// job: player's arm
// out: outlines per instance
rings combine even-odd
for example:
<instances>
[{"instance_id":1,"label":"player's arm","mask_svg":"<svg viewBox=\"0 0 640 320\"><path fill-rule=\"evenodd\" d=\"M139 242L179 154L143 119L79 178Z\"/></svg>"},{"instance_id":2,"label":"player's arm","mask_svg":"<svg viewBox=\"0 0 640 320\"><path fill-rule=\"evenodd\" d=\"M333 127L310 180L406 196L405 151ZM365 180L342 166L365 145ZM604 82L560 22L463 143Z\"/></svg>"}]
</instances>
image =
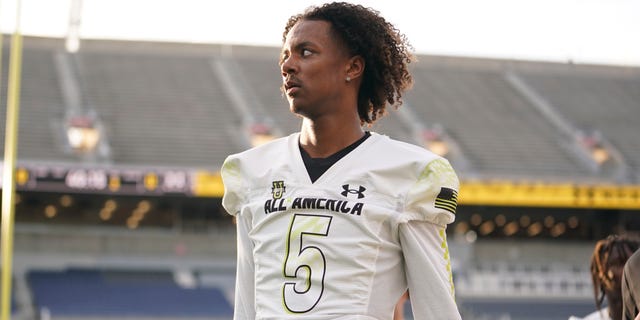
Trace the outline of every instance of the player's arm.
<instances>
[{"instance_id":1,"label":"player's arm","mask_svg":"<svg viewBox=\"0 0 640 320\"><path fill-rule=\"evenodd\" d=\"M250 220L237 215L237 257L236 280L235 291L234 314L234 320L251 320L255 319L255 299L254 274L253 245L248 235L251 224Z\"/></svg>"},{"instance_id":2,"label":"player's arm","mask_svg":"<svg viewBox=\"0 0 640 320\"><path fill-rule=\"evenodd\" d=\"M249 237L249 232L251 229L251 217L246 217L240 214L241 209L246 200L244 192L244 181L240 164L238 158L230 157L226 159L221 171L221 174L225 188L225 192L222 203L226 211L236 219L237 231L237 260L234 311L234 320L251 320L255 319L255 313L254 296L255 294L254 277L253 243Z\"/></svg>"},{"instance_id":3,"label":"player's arm","mask_svg":"<svg viewBox=\"0 0 640 320\"><path fill-rule=\"evenodd\" d=\"M421 173L416 182L407 195L404 212L398 228L400 241L405 261L405 269L414 319L433 319L456 320L461 318L455 301L452 274L448 248L446 238L446 225L454 221L457 202L459 183L456 175L449 163L445 159L439 158L429 163Z\"/></svg>"},{"instance_id":4,"label":"player's arm","mask_svg":"<svg viewBox=\"0 0 640 320\"><path fill-rule=\"evenodd\" d=\"M400 239L405 261L405 271L409 288L410 298L414 319L461 319L455 301L449 256L445 235L445 228L426 221L411 221L400 226Z\"/></svg>"}]
</instances>

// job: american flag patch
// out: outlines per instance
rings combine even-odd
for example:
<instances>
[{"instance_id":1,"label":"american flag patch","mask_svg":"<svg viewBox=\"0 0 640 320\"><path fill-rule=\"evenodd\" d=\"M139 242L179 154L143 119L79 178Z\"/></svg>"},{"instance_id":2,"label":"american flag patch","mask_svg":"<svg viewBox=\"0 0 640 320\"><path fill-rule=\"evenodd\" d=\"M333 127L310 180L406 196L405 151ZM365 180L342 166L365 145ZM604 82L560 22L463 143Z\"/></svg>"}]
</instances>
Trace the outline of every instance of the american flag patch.
<instances>
[{"instance_id":1,"label":"american flag patch","mask_svg":"<svg viewBox=\"0 0 640 320\"><path fill-rule=\"evenodd\" d=\"M440 191L435 200L435 207L441 209L448 211L455 214L457 205L457 200L458 192L455 190L450 188L442 187Z\"/></svg>"}]
</instances>

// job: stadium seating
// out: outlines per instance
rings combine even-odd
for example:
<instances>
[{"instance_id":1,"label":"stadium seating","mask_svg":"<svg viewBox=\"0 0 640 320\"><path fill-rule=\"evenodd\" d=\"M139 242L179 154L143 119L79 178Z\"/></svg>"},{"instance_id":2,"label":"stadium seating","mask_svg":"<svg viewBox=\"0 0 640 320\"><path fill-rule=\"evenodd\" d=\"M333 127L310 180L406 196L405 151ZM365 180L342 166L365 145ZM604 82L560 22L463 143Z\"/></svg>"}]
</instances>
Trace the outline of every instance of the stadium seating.
<instances>
[{"instance_id":1,"label":"stadium seating","mask_svg":"<svg viewBox=\"0 0 640 320\"><path fill-rule=\"evenodd\" d=\"M474 301L466 300L460 310L464 319L511 319L534 320L540 319L549 320L564 320L568 319L570 315L583 315L590 314L595 308L593 301L565 300L555 300L551 299L539 300L522 300L498 301L490 299L483 299Z\"/></svg>"},{"instance_id":2,"label":"stadium seating","mask_svg":"<svg viewBox=\"0 0 640 320\"><path fill-rule=\"evenodd\" d=\"M640 139L638 139L638 127L637 122L640 117L639 103L640 99L640 83L637 72L628 69L616 70L577 70L573 69L561 70L554 73L524 73L523 78L533 87L548 99L558 110L563 115L579 128L586 131L599 131L618 148L628 163L636 173L640 172Z\"/></svg>"},{"instance_id":3,"label":"stadium seating","mask_svg":"<svg viewBox=\"0 0 640 320\"><path fill-rule=\"evenodd\" d=\"M105 52L85 51L78 56L79 76L83 83L87 101L95 109L106 124L114 162L132 164L178 165L196 167L219 167L227 155L239 151L246 146L235 143L240 121L212 70L206 56L177 56L156 54L153 49L143 53L127 53L123 50L116 52Z\"/></svg>"},{"instance_id":4,"label":"stadium seating","mask_svg":"<svg viewBox=\"0 0 640 320\"><path fill-rule=\"evenodd\" d=\"M27 278L32 291L34 304L37 310L46 310L51 317L81 317L124 318L129 317L152 318L178 318L183 319L205 317L213 319L229 318L232 312L231 306L219 288L182 288L175 283L171 272L147 270L143 271L83 269L69 269L63 271L33 270L28 273Z\"/></svg>"},{"instance_id":5,"label":"stadium seating","mask_svg":"<svg viewBox=\"0 0 640 320\"><path fill-rule=\"evenodd\" d=\"M494 177L505 176L549 177L553 176L566 178L588 175L587 170L580 167L561 146L556 136L557 132L529 103L512 88L504 78L501 70L486 70L482 67L477 68L448 66L447 68L426 66L416 68L413 74L420 86L409 93L408 98L417 114L425 121L441 123L458 141L463 150L472 161L471 165L480 173Z\"/></svg>"},{"instance_id":6,"label":"stadium seating","mask_svg":"<svg viewBox=\"0 0 640 320\"><path fill-rule=\"evenodd\" d=\"M280 78L277 62L277 50L269 48L234 47L230 54L215 46L173 45L154 43L135 44L115 41L85 41L79 53L67 57L75 67L70 74L76 77L85 109L93 110L105 128L105 138L111 149L109 163L128 165L153 165L218 168L226 155L248 147L243 125L247 125L225 86L231 85L248 100L248 111L259 118L269 117L279 134L285 135L299 130L300 121L288 111L286 102L279 90ZM600 67L602 71L594 72L588 67L527 63L512 63L480 59L421 57L412 70L416 85L405 97L406 107L411 110L412 120L424 128L440 125L456 143L469 163L468 172L461 172L462 176L573 181L588 178L602 178L587 167L566 146L558 130L507 79L507 73L515 74L544 98L575 127L599 131L619 149L636 176L640 162L634 119L638 118L638 72L631 68ZM63 67L53 58L61 53L62 43L49 39L27 38L25 42L22 112L20 131L21 159L43 159L66 162L80 161L66 150L62 122L66 112L60 80ZM390 110L390 115L375 125L372 129L401 140L419 144L414 128L396 112ZM234 82L226 78L213 65L220 60L234 73Z\"/></svg>"},{"instance_id":7,"label":"stadium seating","mask_svg":"<svg viewBox=\"0 0 640 320\"><path fill-rule=\"evenodd\" d=\"M57 76L56 65L54 59L55 43L45 40L40 40L25 48L23 59L24 63L23 68L20 102L21 108L19 123L18 142L20 146L20 158L23 159L60 162L65 161L74 161L74 157L70 154L66 153L64 147L65 139L62 124L65 114L65 108ZM2 98L0 102L3 106L0 115L0 130L4 135L5 129L7 76L7 68L3 67L2 88ZM4 45L3 58L3 66L8 65L9 50ZM0 152L4 153L4 139L0 139Z\"/></svg>"},{"instance_id":8,"label":"stadium seating","mask_svg":"<svg viewBox=\"0 0 640 320\"><path fill-rule=\"evenodd\" d=\"M273 56L257 55L253 57L245 56L232 59L237 67L239 73L245 81L246 87L252 91L252 95L257 99L251 106L253 110L257 109L269 115L285 135L298 131L300 126L300 120L289 112L288 105L285 98L280 91L281 79L277 62L278 55L275 52Z\"/></svg>"}]
</instances>

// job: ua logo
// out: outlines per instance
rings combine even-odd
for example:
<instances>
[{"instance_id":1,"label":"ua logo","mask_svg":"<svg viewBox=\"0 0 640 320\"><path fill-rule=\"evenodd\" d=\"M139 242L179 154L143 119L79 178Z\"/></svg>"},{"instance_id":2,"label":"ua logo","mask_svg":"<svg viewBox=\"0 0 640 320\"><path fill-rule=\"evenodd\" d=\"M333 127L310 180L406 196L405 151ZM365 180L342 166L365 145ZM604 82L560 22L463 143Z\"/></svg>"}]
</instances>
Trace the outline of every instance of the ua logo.
<instances>
[{"instance_id":1,"label":"ua logo","mask_svg":"<svg viewBox=\"0 0 640 320\"><path fill-rule=\"evenodd\" d=\"M278 180L280 181L272 181L272 193L273 199L279 199L282 197L286 190L286 188L283 180Z\"/></svg>"},{"instance_id":2,"label":"ua logo","mask_svg":"<svg viewBox=\"0 0 640 320\"><path fill-rule=\"evenodd\" d=\"M360 185L359 187L358 185L358 189L350 189L349 184L346 184L342 186L343 190L341 193L344 197L348 197L349 194L357 194L358 199L364 198L365 197L364 192L366 189L366 188Z\"/></svg>"}]
</instances>

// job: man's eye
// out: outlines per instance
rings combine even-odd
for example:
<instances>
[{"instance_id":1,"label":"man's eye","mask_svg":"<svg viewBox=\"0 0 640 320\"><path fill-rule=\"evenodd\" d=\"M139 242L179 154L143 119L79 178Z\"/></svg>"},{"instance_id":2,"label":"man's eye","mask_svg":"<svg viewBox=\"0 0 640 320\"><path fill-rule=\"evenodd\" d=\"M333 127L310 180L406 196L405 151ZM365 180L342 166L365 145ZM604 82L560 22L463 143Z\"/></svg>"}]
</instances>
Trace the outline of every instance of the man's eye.
<instances>
[{"instance_id":1,"label":"man's eye","mask_svg":"<svg viewBox=\"0 0 640 320\"><path fill-rule=\"evenodd\" d=\"M312 52L311 51L307 49L303 49L302 52L302 56L308 56L312 54Z\"/></svg>"}]
</instances>

